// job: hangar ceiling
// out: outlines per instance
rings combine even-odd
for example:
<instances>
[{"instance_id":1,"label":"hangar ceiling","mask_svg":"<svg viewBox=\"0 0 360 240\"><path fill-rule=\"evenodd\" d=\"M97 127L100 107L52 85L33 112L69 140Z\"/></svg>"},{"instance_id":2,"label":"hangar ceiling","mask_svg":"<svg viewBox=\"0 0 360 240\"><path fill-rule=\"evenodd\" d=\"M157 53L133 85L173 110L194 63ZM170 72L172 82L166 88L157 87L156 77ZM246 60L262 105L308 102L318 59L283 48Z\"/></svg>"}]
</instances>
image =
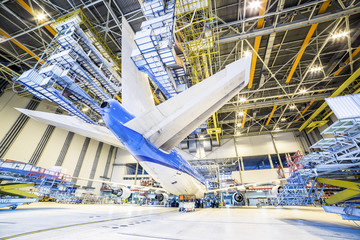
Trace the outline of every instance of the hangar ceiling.
<instances>
[{"instance_id":1,"label":"hangar ceiling","mask_svg":"<svg viewBox=\"0 0 360 240\"><path fill-rule=\"evenodd\" d=\"M223 138L241 135L298 130L328 97L336 91L359 67L360 35L360 1L316 0L312 1L296 0L264 0L260 1L238 0L210 0L213 14L217 16L220 54L213 62L213 68L215 72L224 68L227 64L246 55L248 51L254 51L251 84L219 110L218 118ZM53 39L53 35L47 26L58 18L82 7L85 14L115 54L121 56L121 17L125 16L135 31L139 30L141 22L145 19L140 9L139 1L135 0L30 0L5 0L0 2L0 43L1 77L0 88L13 78L7 73L20 74L35 65L37 61L36 57L40 57ZM348 93L357 92L360 83L356 79L344 91ZM321 120L322 115L318 115L316 120Z\"/></svg>"}]
</instances>

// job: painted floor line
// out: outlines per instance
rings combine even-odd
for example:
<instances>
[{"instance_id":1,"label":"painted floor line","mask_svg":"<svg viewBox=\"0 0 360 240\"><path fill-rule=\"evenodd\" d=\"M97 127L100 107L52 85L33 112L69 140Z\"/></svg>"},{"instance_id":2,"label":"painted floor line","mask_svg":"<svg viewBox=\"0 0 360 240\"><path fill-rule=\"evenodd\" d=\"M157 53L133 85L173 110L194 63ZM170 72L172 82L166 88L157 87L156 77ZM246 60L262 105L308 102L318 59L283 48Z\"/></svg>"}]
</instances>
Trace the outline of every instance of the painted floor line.
<instances>
[{"instance_id":1,"label":"painted floor line","mask_svg":"<svg viewBox=\"0 0 360 240\"><path fill-rule=\"evenodd\" d=\"M0 238L0 240L5 240L23 236L25 236L38 233L50 231L67 228L78 226L88 225L93 224L107 222L119 220L130 219L135 218L148 216L159 215L172 212L177 212L177 210L170 210L172 211L168 211L160 213L155 213L139 215L134 216L124 217L109 219L102 220L75 224L62 226L38 230L30 232L18 234L10 236Z\"/></svg>"}]
</instances>

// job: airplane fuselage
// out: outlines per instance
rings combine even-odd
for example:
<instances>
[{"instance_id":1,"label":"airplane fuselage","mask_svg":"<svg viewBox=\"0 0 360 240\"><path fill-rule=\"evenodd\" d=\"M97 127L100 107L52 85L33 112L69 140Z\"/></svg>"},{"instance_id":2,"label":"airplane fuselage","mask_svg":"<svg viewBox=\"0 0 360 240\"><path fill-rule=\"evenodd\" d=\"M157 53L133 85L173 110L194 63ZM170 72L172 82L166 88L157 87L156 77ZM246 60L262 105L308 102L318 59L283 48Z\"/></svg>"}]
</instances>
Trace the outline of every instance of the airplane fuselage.
<instances>
[{"instance_id":1,"label":"airplane fuselage","mask_svg":"<svg viewBox=\"0 0 360 240\"><path fill-rule=\"evenodd\" d=\"M155 147L149 142L139 133L123 125L134 118L128 111L122 107L120 103L115 100L109 100L102 105L103 120L107 126L121 142L123 145L130 153L153 178L162 185L163 188L170 193L176 195L194 195L198 198L202 198L207 189L205 179L174 149L169 153Z\"/></svg>"}]
</instances>

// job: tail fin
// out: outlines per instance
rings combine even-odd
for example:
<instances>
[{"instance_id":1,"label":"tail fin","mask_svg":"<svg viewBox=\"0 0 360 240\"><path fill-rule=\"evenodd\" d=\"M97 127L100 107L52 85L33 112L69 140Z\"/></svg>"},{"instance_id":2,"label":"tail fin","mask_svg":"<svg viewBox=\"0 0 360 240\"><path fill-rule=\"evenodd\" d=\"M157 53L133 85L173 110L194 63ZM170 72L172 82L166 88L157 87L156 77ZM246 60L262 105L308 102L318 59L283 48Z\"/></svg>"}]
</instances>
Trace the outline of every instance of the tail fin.
<instances>
[{"instance_id":1,"label":"tail fin","mask_svg":"<svg viewBox=\"0 0 360 240\"><path fill-rule=\"evenodd\" d=\"M225 69L208 78L183 92L153 108L149 111L125 124L128 127L140 133L146 138L155 146L165 151L169 151L188 135L210 116L220 108L243 88L248 84L251 64L251 57L246 57L227 65Z\"/></svg>"},{"instance_id":2,"label":"tail fin","mask_svg":"<svg viewBox=\"0 0 360 240\"><path fill-rule=\"evenodd\" d=\"M125 18L126 17L122 17L122 104L129 112L135 116L139 116L155 106L150 87L148 79L146 75L138 70L134 64L131 59L131 54L133 49L136 48L134 41L134 33L131 27Z\"/></svg>"}]
</instances>

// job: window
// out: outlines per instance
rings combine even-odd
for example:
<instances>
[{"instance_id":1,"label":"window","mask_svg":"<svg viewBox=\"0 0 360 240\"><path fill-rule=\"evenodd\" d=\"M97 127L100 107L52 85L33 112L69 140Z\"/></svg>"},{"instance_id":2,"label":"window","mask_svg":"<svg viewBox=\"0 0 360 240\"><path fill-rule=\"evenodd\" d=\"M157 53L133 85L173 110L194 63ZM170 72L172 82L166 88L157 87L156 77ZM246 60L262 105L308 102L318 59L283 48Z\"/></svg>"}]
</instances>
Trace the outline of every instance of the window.
<instances>
[{"instance_id":1,"label":"window","mask_svg":"<svg viewBox=\"0 0 360 240\"><path fill-rule=\"evenodd\" d=\"M126 164L126 174L129 175L136 175L136 165L138 164L134 163L128 163L130 164ZM142 174L143 169L140 164L138 167L138 169L137 174L140 175ZM147 175L148 174L144 169L144 175Z\"/></svg>"},{"instance_id":2,"label":"window","mask_svg":"<svg viewBox=\"0 0 360 240\"><path fill-rule=\"evenodd\" d=\"M247 170L251 170L266 169L270 169L271 167L269 160L267 155L263 156L259 156L247 157L243 157L244 169Z\"/></svg>"}]
</instances>

